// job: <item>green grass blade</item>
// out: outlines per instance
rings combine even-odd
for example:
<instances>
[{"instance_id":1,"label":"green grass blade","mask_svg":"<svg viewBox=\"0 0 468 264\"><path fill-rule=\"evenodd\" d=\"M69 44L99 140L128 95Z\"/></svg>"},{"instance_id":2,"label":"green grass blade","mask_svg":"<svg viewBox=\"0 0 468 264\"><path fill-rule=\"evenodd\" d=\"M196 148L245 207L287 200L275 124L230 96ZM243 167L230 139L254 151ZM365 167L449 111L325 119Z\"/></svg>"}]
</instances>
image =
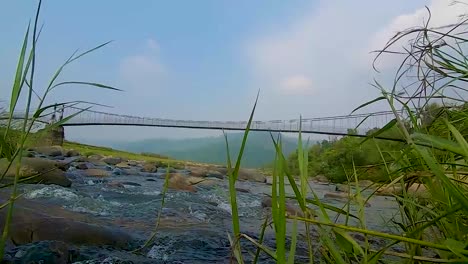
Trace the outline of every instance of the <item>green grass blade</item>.
<instances>
[{"instance_id":1,"label":"green grass blade","mask_svg":"<svg viewBox=\"0 0 468 264\"><path fill-rule=\"evenodd\" d=\"M23 74L25 57L26 51L28 44L28 42L30 27L29 24L24 38L22 47L20 53L14 81L12 89L11 97L10 102L10 116L12 116L17 104L19 97L21 93L23 81Z\"/></svg>"},{"instance_id":2,"label":"green grass blade","mask_svg":"<svg viewBox=\"0 0 468 264\"><path fill-rule=\"evenodd\" d=\"M290 250L288 255L288 259L287 263L290 264L294 264L296 248L297 240L297 221L295 220L294 219L292 228L291 241Z\"/></svg>"},{"instance_id":3,"label":"green grass blade","mask_svg":"<svg viewBox=\"0 0 468 264\"><path fill-rule=\"evenodd\" d=\"M67 85L73 84L78 85L92 86L94 87L106 89L118 91L122 91L123 90L114 87L98 83L89 82L73 81L67 81L65 82L61 82L56 84L51 87L51 90L57 87Z\"/></svg>"}]
</instances>

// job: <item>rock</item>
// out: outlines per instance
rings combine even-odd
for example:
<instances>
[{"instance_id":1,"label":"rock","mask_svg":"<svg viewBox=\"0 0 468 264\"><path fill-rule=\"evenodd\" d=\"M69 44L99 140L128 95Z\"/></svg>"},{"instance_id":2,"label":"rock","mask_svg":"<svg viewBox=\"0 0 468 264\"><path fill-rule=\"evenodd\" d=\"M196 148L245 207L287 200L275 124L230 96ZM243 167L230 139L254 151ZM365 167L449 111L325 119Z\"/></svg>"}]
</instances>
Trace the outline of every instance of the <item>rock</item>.
<instances>
[{"instance_id":1,"label":"rock","mask_svg":"<svg viewBox=\"0 0 468 264\"><path fill-rule=\"evenodd\" d=\"M23 151L23 157L35 157L34 152L29 151L25 151L24 153Z\"/></svg>"},{"instance_id":2,"label":"rock","mask_svg":"<svg viewBox=\"0 0 468 264\"><path fill-rule=\"evenodd\" d=\"M169 168L165 167L159 167L158 169L157 167L157 172L160 173L167 173L165 172L169 171L169 173L175 173L177 172L174 168L170 167Z\"/></svg>"},{"instance_id":3,"label":"rock","mask_svg":"<svg viewBox=\"0 0 468 264\"><path fill-rule=\"evenodd\" d=\"M29 178L27 177L38 176L33 178L26 181L25 183L35 183L50 184L54 184L66 187L71 187L71 181L66 177L64 172L60 169L63 165L61 163L45 159L37 158L31 158L23 157L22 160L20 170L20 179ZM9 168L5 176L4 182L10 182L14 179L16 172L16 163ZM0 159L0 174L4 173L9 163L7 159Z\"/></svg>"},{"instance_id":4,"label":"rock","mask_svg":"<svg viewBox=\"0 0 468 264\"><path fill-rule=\"evenodd\" d=\"M292 204L288 201L287 200L285 207L286 213L290 215L296 216L303 217L304 215L301 209L297 206ZM271 197L264 197L262 200L261 204L263 208L271 208L272 206L272 201Z\"/></svg>"},{"instance_id":5,"label":"rock","mask_svg":"<svg viewBox=\"0 0 468 264\"><path fill-rule=\"evenodd\" d=\"M86 176L95 177L107 177L111 176L111 172L101 169L88 169L84 171L83 171Z\"/></svg>"},{"instance_id":6,"label":"rock","mask_svg":"<svg viewBox=\"0 0 468 264\"><path fill-rule=\"evenodd\" d=\"M150 178L145 180L148 181L155 182L157 180L153 179Z\"/></svg>"},{"instance_id":7,"label":"rock","mask_svg":"<svg viewBox=\"0 0 468 264\"><path fill-rule=\"evenodd\" d=\"M266 181L266 177L258 171L254 169L240 169L239 172L238 178L242 180L246 180L251 181L265 183Z\"/></svg>"},{"instance_id":8,"label":"rock","mask_svg":"<svg viewBox=\"0 0 468 264\"><path fill-rule=\"evenodd\" d=\"M206 177L211 177L221 179L225 178L224 177L224 175L218 171L214 170L210 170L206 173Z\"/></svg>"},{"instance_id":9,"label":"rock","mask_svg":"<svg viewBox=\"0 0 468 264\"><path fill-rule=\"evenodd\" d=\"M129 164L128 164L125 162L121 162L117 164L116 163L115 167L123 169L127 169L130 168Z\"/></svg>"},{"instance_id":10,"label":"rock","mask_svg":"<svg viewBox=\"0 0 468 264\"><path fill-rule=\"evenodd\" d=\"M266 179L265 183L269 185L272 185L273 183L273 177L271 176L267 176Z\"/></svg>"},{"instance_id":11,"label":"rock","mask_svg":"<svg viewBox=\"0 0 468 264\"><path fill-rule=\"evenodd\" d=\"M54 157L59 156L63 156L63 150L61 146L41 146L43 147L39 147L33 148L34 151L41 154L48 156Z\"/></svg>"},{"instance_id":12,"label":"rock","mask_svg":"<svg viewBox=\"0 0 468 264\"><path fill-rule=\"evenodd\" d=\"M88 158L91 159L96 160L100 160L104 157L102 155L96 154L91 154L93 155L89 155Z\"/></svg>"},{"instance_id":13,"label":"rock","mask_svg":"<svg viewBox=\"0 0 468 264\"><path fill-rule=\"evenodd\" d=\"M123 175L125 174L124 170L123 170L119 168L115 168L112 170L112 174L117 175Z\"/></svg>"},{"instance_id":14,"label":"rock","mask_svg":"<svg viewBox=\"0 0 468 264\"><path fill-rule=\"evenodd\" d=\"M180 174L172 174L170 177L169 181L168 188L173 189L179 190L192 192L196 192L196 190L194 186L189 182L188 178Z\"/></svg>"},{"instance_id":15,"label":"rock","mask_svg":"<svg viewBox=\"0 0 468 264\"><path fill-rule=\"evenodd\" d=\"M237 187L235 188L237 192L245 193L249 193L251 192L247 189Z\"/></svg>"},{"instance_id":16,"label":"rock","mask_svg":"<svg viewBox=\"0 0 468 264\"><path fill-rule=\"evenodd\" d=\"M133 242L133 238L126 233L114 227L108 223L91 216L68 211L58 206L37 201L20 198L15 203L15 209L11 224L9 237L15 245L22 245L38 241L47 240L61 241L67 243L75 245L93 245L100 246L107 245L119 248L128 249L129 245ZM0 194L0 200L3 204L9 197L9 190L2 190ZM6 210L0 210L0 228L3 230L5 222Z\"/></svg>"},{"instance_id":17,"label":"rock","mask_svg":"<svg viewBox=\"0 0 468 264\"><path fill-rule=\"evenodd\" d=\"M130 160L126 163L130 166L138 166L139 165L138 161Z\"/></svg>"},{"instance_id":18,"label":"rock","mask_svg":"<svg viewBox=\"0 0 468 264\"><path fill-rule=\"evenodd\" d=\"M89 158L88 161L90 163L95 166L102 167L107 166L107 163L104 162L100 160L94 159Z\"/></svg>"},{"instance_id":19,"label":"rock","mask_svg":"<svg viewBox=\"0 0 468 264\"><path fill-rule=\"evenodd\" d=\"M188 170L190 175L196 177L206 177L208 172L207 168L203 167L188 167L187 170Z\"/></svg>"},{"instance_id":20,"label":"rock","mask_svg":"<svg viewBox=\"0 0 468 264\"><path fill-rule=\"evenodd\" d=\"M151 163L147 162L143 165L142 170L144 172L154 173L157 172L158 168L155 163Z\"/></svg>"},{"instance_id":21,"label":"rock","mask_svg":"<svg viewBox=\"0 0 468 264\"><path fill-rule=\"evenodd\" d=\"M84 163L77 163L75 166L76 169L84 170L88 169L88 165L87 164L83 162Z\"/></svg>"},{"instance_id":22,"label":"rock","mask_svg":"<svg viewBox=\"0 0 468 264\"><path fill-rule=\"evenodd\" d=\"M410 196L417 198L426 198L424 199L430 198L430 194L424 184L414 183L407 189L407 193L409 197ZM388 186L385 185L379 188L378 188L376 193L379 195L386 196L403 195L403 187L399 184L395 184L391 186Z\"/></svg>"},{"instance_id":23,"label":"rock","mask_svg":"<svg viewBox=\"0 0 468 264\"><path fill-rule=\"evenodd\" d=\"M50 263L65 264L77 259L79 255L79 250L61 241L39 241L36 242L17 247L13 263Z\"/></svg>"},{"instance_id":24,"label":"rock","mask_svg":"<svg viewBox=\"0 0 468 264\"><path fill-rule=\"evenodd\" d=\"M128 169L123 169L124 173L124 174L129 175L139 175L140 173L140 169L139 169L135 167L132 167Z\"/></svg>"},{"instance_id":25,"label":"rock","mask_svg":"<svg viewBox=\"0 0 468 264\"><path fill-rule=\"evenodd\" d=\"M347 202L351 199L351 201L356 202L357 202L356 197L348 193L342 192L329 192L324 194L324 198L326 198L338 200L346 203ZM365 204L366 208L372 206L368 203Z\"/></svg>"},{"instance_id":26,"label":"rock","mask_svg":"<svg viewBox=\"0 0 468 264\"><path fill-rule=\"evenodd\" d=\"M72 149L67 151L66 150L65 156L68 157L75 157L80 155L81 154L77 151Z\"/></svg>"},{"instance_id":27,"label":"rock","mask_svg":"<svg viewBox=\"0 0 468 264\"><path fill-rule=\"evenodd\" d=\"M335 189L335 191L343 192L347 193L350 192L351 189L349 185L343 184L336 184Z\"/></svg>"},{"instance_id":28,"label":"rock","mask_svg":"<svg viewBox=\"0 0 468 264\"><path fill-rule=\"evenodd\" d=\"M122 159L118 157L104 157L106 158L102 158L101 161L102 161L109 165L116 165L122 162Z\"/></svg>"},{"instance_id":29,"label":"rock","mask_svg":"<svg viewBox=\"0 0 468 264\"><path fill-rule=\"evenodd\" d=\"M319 183L329 183L329 181L327 177L323 175L318 175L314 177L313 176L312 180Z\"/></svg>"},{"instance_id":30,"label":"rock","mask_svg":"<svg viewBox=\"0 0 468 264\"><path fill-rule=\"evenodd\" d=\"M121 184L131 186L143 186L141 184L133 182L121 182Z\"/></svg>"},{"instance_id":31,"label":"rock","mask_svg":"<svg viewBox=\"0 0 468 264\"><path fill-rule=\"evenodd\" d=\"M374 184L375 183L369 180L360 180L358 183L359 187L364 188L368 188L373 186Z\"/></svg>"},{"instance_id":32,"label":"rock","mask_svg":"<svg viewBox=\"0 0 468 264\"><path fill-rule=\"evenodd\" d=\"M108 187L121 188L125 188L124 184L120 182L114 181L110 182L108 182L107 185Z\"/></svg>"}]
</instances>

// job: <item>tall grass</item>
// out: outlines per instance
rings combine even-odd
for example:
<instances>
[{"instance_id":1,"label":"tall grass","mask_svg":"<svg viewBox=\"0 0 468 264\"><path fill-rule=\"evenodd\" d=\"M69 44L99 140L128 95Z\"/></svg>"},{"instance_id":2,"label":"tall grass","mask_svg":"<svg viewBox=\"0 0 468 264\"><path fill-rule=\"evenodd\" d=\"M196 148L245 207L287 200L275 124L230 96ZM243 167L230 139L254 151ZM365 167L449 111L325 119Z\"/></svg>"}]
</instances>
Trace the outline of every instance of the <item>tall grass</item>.
<instances>
[{"instance_id":1,"label":"tall grass","mask_svg":"<svg viewBox=\"0 0 468 264\"><path fill-rule=\"evenodd\" d=\"M70 85L81 85L113 90L119 90L113 87L97 83L77 81L60 81L60 76L64 69L75 61L90 53L107 45L109 42L105 43L81 53L75 51L56 71L46 85L44 89L39 89L35 81L35 76L37 64L36 58L37 52L36 48L40 33L42 28L38 28L38 24L42 1L39 1L33 23L28 25L21 47L13 83L11 89L9 107L3 111L2 116L1 130L3 135L0 136L0 158L6 158L9 162L7 167L0 177L2 181L11 167L15 168L15 176L12 184L0 186L2 188L11 187L11 194L9 200L0 206L1 209L6 208L5 221L2 234L0 241L0 258L3 259L6 243L9 238L10 228L14 207L15 200L21 195L18 192L18 185L20 181L20 173L21 165L25 144L30 137L33 129L38 123L42 125L44 119L48 119L54 106L61 106L65 107L88 102L72 101L50 105L46 104L46 100L54 90ZM45 131L49 131L58 127L80 113L76 113L61 120L51 125L45 127ZM20 110L19 101L25 98L24 109ZM18 112L25 113L20 119L14 114ZM37 97L37 104L34 103L33 97Z\"/></svg>"},{"instance_id":2,"label":"tall grass","mask_svg":"<svg viewBox=\"0 0 468 264\"><path fill-rule=\"evenodd\" d=\"M348 206L338 208L322 202L307 179L308 157L301 134L299 136L297 161L299 170L298 183L288 170L287 162L281 151L281 138L271 138L277 152L273 167L273 183L271 187L272 207L271 214L276 245L272 249L263 244L264 224L259 241L240 232L240 221L237 212L235 185L237 177L236 170L232 170L229 176L231 201L235 240L244 239L259 248L253 262L258 262L258 252L264 252L278 263L293 263L297 238L296 226L300 223L305 225L309 261L332 263L385 263L393 261L408 263L468 263L468 164L468 106L466 98L468 75L468 55L466 51L467 33L464 29L468 20L462 20L456 24L435 28L430 28L430 13L428 9L429 19L423 26L400 32L393 37L382 50L377 52L376 61L385 55L402 57L394 82L387 90L381 82L373 84L381 91L382 96L358 106L357 110L380 101L386 101L394 114L394 119L366 139L374 141L391 182L387 186L403 184L403 193L393 196L400 212L392 221L400 229L396 234L370 229L366 224L366 201L375 195L365 198L360 188L356 169L348 177L348 182L355 187L349 194L349 198L357 202L357 216L351 214ZM404 146L397 151L388 152L375 137L388 130L397 128L403 136ZM288 215L284 209L288 198L295 200L303 212L302 216ZM410 187L416 183L427 191L426 197L416 197ZM233 241L233 250L238 262L243 263L241 244ZM286 181L290 184L294 192L294 197L286 197L285 192ZM380 238L385 244L373 245L370 238ZM311 228L319 233L319 240L314 240L310 233ZM362 234L364 239L359 241L354 238L356 233ZM289 222L295 228L290 232L286 231ZM252 112L244 137L248 136ZM339 215L332 220L330 212ZM441 106L434 111L434 102ZM241 161L241 151L236 160ZM336 222L339 217L345 222ZM290 249L285 247L290 240ZM358 219L352 223L351 218ZM230 168L230 157L227 164ZM318 209L313 212L312 206ZM402 43L404 48L399 48Z\"/></svg>"}]
</instances>

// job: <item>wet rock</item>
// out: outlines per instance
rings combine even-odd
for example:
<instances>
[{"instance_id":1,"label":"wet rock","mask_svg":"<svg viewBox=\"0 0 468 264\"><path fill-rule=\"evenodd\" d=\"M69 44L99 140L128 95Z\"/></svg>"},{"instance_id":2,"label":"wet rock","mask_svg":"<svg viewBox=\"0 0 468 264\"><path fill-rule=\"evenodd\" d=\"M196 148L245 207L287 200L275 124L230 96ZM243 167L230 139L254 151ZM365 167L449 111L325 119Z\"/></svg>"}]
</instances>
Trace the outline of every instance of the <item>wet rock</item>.
<instances>
[{"instance_id":1,"label":"wet rock","mask_svg":"<svg viewBox=\"0 0 468 264\"><path fill-rule=\"evenodd\" d=\"M290 215L293 215L301 217L304 215L301 209L297 206L288 201L287 200L285 207L286 213ZM263 208L271 208L272 206L272 201L271 197L264 197L262 200L261 204Z\"/></svg>"},{"instance_id":2,"label":"wet rock","mask_svg":"<svg viewBox=\"0 0 468 264\"><path fill-rule=\"evenodd\" d=\"M141 184L133 182L120 182L124 185L133 186L143 186Z\"/></svg>"},{"instance_id":3,"label":"wet rock","mask_svg":"<svg viewBox=\"0 0 468 264\"><path fill-rule=\"evenodd\" d=\"M75 248L66 244L66 243L59 241L41 241L32 243L20 246L13 251L14 255L11 261L13 263L50 263L65 264L77 259L79 255L79 251Z\"/></svg>"},{"instance_id":4,"label":"wet rock","mask_svg":"<svg viewBox=\"0 0 468 264\"><path fill-rule=\"evenodd\" d=\"M89 158L88 161L90 163L95 166L101 167L106 166L107 166L107 163L104 162L100 160L96 159Z\"/></svg>"},{"instance_id":5,"label":"wet rock","mask_svg":"<svg viewBox=\"0 0 468 264\"><path fill-rule=\"evenodd\" d=\"M134 168L124 169L123 170L124 174L127 175L139 175L140 171L140 169L133 167Z\"/></svg>"},{"instance_id":6,"label":"wet rock","mask_svg":"<svg viewBox=\"0 0 468 264\"><path fill-rule=\"evenodd\" d=\"M59 156L63 156L64 152L61 146L40 146L42 147L37 147L33 148L34 151L41 154L48 156L54 157Z\"/></svg>"},{"instance_id":7,"label":"wet rock","mask_svg":"<svg viewBox=\"0 0 468 264\"><path fill-rule=\"evenodd\" d=\"M145 180L148 181L155 182L157 180L153 179L150 178Z\"/></svg>"},{"instance_id":8,"label":"wet rock","mask_svg":"<svg viewBox=\"0 0 468 264\"><path fill-rule=\"evenodd\" d=\"M65 152L65 156L68 157L73 157L80 156L80 153L76 150L70 149L72 150L68 150Z\"/></svg>"},{"instance_id":9,"label":"wet rock","mask_svg":"<svg viewBox=\"0 0 468 264\"><path fill-rule=\"evenodd\" d=\"M196 177L206 177L208 172L207 168L203 167L188 167L187 170L188 170L190 175Z\"/></svg>"},{"instance_id":10,"label":"wet rock","mask_svg":"<svg viewBox=\"0 0 468 264\"><path fill-rule=\"evenodd\" d=\"M60 170L63 164L53 161L45 159L37 158L31 158L23 157L22 160L20 170L20 179L36 176L26 181L25 183L35 183L50 184L54 184L66 187L71 187L71 182L65 175L64 171ZM14 179L16 172L16 165L10 167L6 173L5 177L4 182L10 182ZM7 159L0 159L0 173L4 173L9 163Z\"/></svg>"},{"instance_id":11,"label":"wet rock","mask_svg":"<svg viewBox=\"0 0 468 264\"><path fill-rule=\"evenodd\" d=\"M87 176L94 177L107 177L111 176L111 172L108 171L103 169L88 169L82 172Z\"/></svg>"},{"instance_id":12,"label":"wet rock","mask_svg":"<svg viewBox=\"0 0 468 264\"><path fill-rule=\"evenodd\" d=\"M124 184L120 182L114 181L112 182L108 182L107 185L108 187L119 188L125 188Z\"/></svg>"},{"instance_id":13,"label":"wet rock","mask_svg":"<svg viewBox=\"0 0 468 264\"><path fill-rule=\"evenodd\" d=\"M109 165L116 165L122 162L122 158L118 157L104 157L106 158L102 158L101 161L102 161Z\"/></svg>"},{"instance_id":14,"label":"wet rock","mask_svg":"<svg viewBox=\"0 0 468 264\"><path fill-rule=\"evenodd\" d=\"M266 181L266 176L262 174L257 170L253 169L240 169L239 172L238 178L242 180L252 181L257 182L265 183Z\"/></svg>"},{"instance_id":15,"label":"wet rock","mask_svg":"<svg viewBox=\"0 0 468 264\"><path fill-rule=\"evenodd\" d=\"M196 192L196 188L191 184L186 176L179 174L172 174L170 177L168 185L168 188L178 190L193 192Z\"/></svg>"},{"instance_id":16,"label":"wet rock","mask_svg":"<svg viewBox=\"0 0 468 264\"><path fill-rule=\"evenodd\" d=\"M237 187L235 188L237 192L245 193L249 193L251 192L247 189Z\"/></svg>"},{"instance_id":17,"label":"wet rock","mask_svg":"<svg viewBox=\"0 0 468 264\"><path fill-rule=\"evenodd\" d=\"M77 163L75 166L76 169L84 170L88 169L88 165L85 163Z\"/></svg>"},{"instance_id":18,"label":"wet rock","mask_svg":"<svg viewBox=\"0 0 468 264\"><path fill-rule=\"evenodd\" d=\"M57 206L37 201L20 198L15 203L15 209L10 227L10 231L9 238L14 245L22 245L44 240L48 240L61 241L69 244L78 245L95 245L99 246L106 245L127 249L133 242L133 238L128 234L109 224L91 216L72 212ZM0 210L0 228L3 230L6 214L6 210ZM9 196L9 191L1 191L0 196L1 203L4 203Z\"/></svg>"},{"instance_id":19,"label":"wet rock","mask_svg":"<svg viewBox=\"0 0 468 264\"><path fill-rule=\"evenodd\" d=\"M157 172L158 168L155 163L146 162L143 166L142 168L142 172L146 172L153 173Z\"/></svg>"},{"instance_id":20,"label":"wet rock","mask_svg":"<svg viewBox=\"0 0 468 264\"><path fill-rule=\"evenodd\" d=\"M123 175L125 174L124 170L123 170L119 168L115 168L112 170L112 174L117 175Z\"/></svg>"}]
</instances>

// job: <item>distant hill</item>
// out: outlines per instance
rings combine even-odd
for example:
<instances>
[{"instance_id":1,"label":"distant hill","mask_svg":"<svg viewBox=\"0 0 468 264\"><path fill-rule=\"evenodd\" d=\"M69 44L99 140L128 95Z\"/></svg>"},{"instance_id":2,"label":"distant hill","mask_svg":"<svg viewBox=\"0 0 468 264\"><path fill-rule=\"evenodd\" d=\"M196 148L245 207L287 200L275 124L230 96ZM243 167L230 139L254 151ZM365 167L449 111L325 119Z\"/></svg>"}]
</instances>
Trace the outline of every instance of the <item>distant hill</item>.
<instances>
[{"instance_id":1,"label":"distant hill","mask_svg":"<svg viewBox=\"0 0 468 264\"><path fill-rule=\"evenodd\" d=\"M150 139L132 142L122 143L111 143L112 147L118 149L134 152L149 152L161 154L169 156L173 158L179 159L218 164L226 164L227 157L225 141L223 135L218 137L210 137L187 139ZM275 153L274 146L272 142L270 134L265 132L251 132L249 135L242 162L243 167L261 167L273 161ZM231 158L234 163L242 141L243 133L229 133L228 138ZM283 153L287 155L296 150L297 140L290 137L283 136Z\"/></svg>"}]
</instances>

